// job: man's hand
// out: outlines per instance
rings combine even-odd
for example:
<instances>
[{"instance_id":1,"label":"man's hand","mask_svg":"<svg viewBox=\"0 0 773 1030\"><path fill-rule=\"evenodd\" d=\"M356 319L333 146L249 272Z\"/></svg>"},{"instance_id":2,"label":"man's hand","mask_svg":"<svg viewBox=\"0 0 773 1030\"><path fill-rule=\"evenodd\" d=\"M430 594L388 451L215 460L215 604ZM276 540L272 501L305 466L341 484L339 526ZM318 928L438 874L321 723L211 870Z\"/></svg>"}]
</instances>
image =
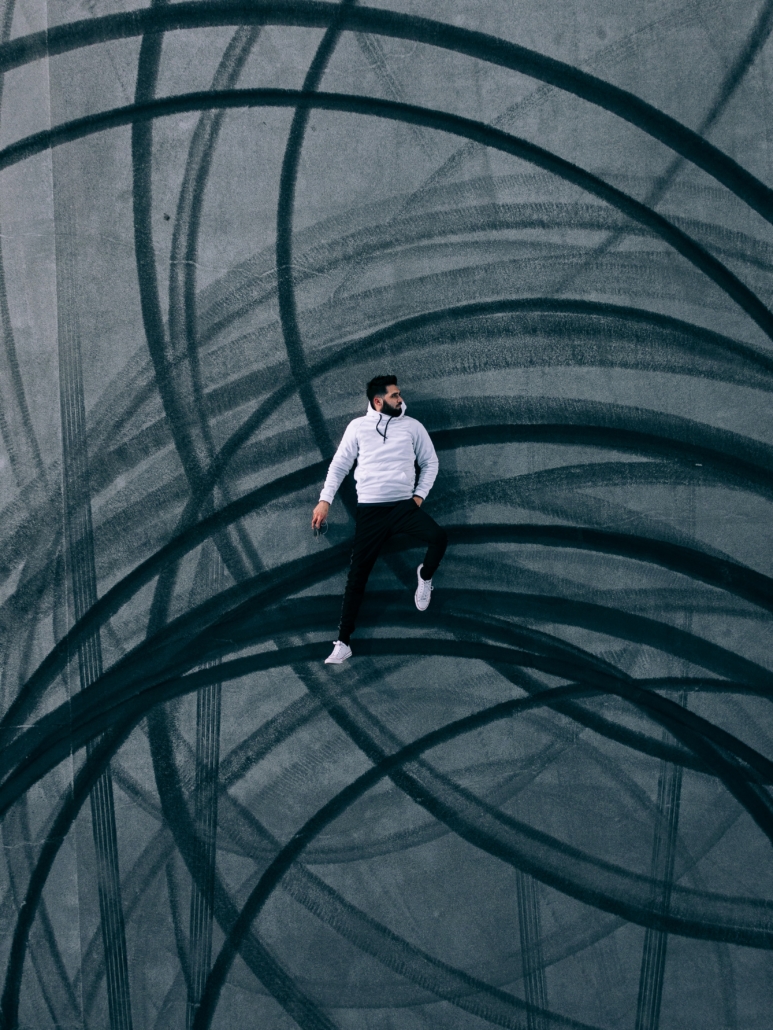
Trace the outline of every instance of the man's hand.
<instances>
[{"instance_id":1,"label":"man's hand","mask_svg":"<svg viewBox=\"0 0 773 1030\"><path fill-rule=\"evenodd\" d=\"M319 530L326 519L330 509L330 504L325 501L320 501L313 510L312 521L312 527Z\"/></svg>"},{"instance_id":2,"label":"man's hand","mask_svg":"<svg viewBox=\"0 0 773 1030\"><path fill-rule=\"evenodd\" d=\"M419 507L421 506L423 502L423 498L417 495L413 495L413 499Z\"/></svg>"}]
</instances>

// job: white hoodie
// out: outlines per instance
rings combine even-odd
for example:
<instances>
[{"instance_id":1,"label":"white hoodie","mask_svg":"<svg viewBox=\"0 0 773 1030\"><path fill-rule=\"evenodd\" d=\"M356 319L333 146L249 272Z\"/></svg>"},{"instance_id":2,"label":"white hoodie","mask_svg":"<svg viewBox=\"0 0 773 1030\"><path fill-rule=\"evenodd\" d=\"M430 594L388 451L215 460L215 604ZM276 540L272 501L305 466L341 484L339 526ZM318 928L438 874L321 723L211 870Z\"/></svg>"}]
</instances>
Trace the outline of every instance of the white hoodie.
<instances>
[{"instance_id":1,"label":"white hoodie","mask_svg":"<svg viewBox=\"0 0 773 1030\"><path fill-rule=\"evenodd\" d=\"M415 495L426 498L438 473L438 459L429 435L421 423L406 416L406 405L403 401L401 415L389 416L372 408L369 403L365 416L350 421L330 465L319 499L331 503L343 480L357 458L357 467L354 475L359 503L366 504L396 502L408 499ZM418 483L414 488L415 478L414 459L421 467Z\"/></svg>"}]
</instances>

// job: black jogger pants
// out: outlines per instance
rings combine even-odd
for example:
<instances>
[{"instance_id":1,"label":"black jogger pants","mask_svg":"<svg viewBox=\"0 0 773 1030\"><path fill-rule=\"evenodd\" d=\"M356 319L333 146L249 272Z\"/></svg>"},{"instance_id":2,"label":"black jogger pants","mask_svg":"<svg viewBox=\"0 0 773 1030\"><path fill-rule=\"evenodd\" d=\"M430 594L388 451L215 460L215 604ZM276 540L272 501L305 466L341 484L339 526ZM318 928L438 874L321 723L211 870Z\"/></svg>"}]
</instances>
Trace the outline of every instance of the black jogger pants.
<instances>
[{"instance_id":1,"label":"black jogger pants","mask_svg":"<svg viewBox=\"0 0 773 1030\"><path fill-rule=\"evenodd\" d=\"M350 566L344 595L338 639L348 644L363 597L368 578L383 545L395 533L406 533L428 544L422 571L422 578L431 580L443 556L447 545L447 533L411 498L391 505L361 505L357 507L355 536Z\"/></svg>"}]
</instances>

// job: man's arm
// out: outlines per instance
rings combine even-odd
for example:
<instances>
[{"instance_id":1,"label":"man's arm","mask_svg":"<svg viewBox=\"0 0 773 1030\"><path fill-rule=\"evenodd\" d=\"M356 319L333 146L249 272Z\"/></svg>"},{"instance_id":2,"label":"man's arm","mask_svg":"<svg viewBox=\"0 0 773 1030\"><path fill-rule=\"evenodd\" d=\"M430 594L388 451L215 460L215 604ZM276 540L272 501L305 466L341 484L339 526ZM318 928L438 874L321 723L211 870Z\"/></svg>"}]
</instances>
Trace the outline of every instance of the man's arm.
<instances>
[{"instance_id":1,"label":"man's arm","mask_svg":"<svg viewBox=\"0 0 773 1030\"><path fill-rule=\"evenodd\" d=\"M423 425L417 423L417 433L414 443L414 450L420 469L420 476L414 492L414 497L419 499L418 504L425 499L433 485L438 472L439 464L435 450L429 435Z\"/></svg>"},{"instance_id":2,"label":"man's arm","mask_svg":"<svg viewBox=\"0 0 773 1030\"><path fill-rule=\"evenodd\" d=\"M347 427L340 443L330 464L324 485L320 495L320 500L331 504L343 480L351 469L358 454L357 432L357 426L355 422L351 422Z\"/></svg>"},{"instance_id":3,"label":"man's arm","mask_svg":"<svg viewBox=\"0 0 773 1030\"><path fill-rule=\"evenodd\" d=\"M329 512L330 505L343 480L350 470L357 456L358 450L355 425L351 422L347 427L337 450L330 464L319 502L313 511L312 524L313 528L319 528Z\"/></svg>"}]
</instances>

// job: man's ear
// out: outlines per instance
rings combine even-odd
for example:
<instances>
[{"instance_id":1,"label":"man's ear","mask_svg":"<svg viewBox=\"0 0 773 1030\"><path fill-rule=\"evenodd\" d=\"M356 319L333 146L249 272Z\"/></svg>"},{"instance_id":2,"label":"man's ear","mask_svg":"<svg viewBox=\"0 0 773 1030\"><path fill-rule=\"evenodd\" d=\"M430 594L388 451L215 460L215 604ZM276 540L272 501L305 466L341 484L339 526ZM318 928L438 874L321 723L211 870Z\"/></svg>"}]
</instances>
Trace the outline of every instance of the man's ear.
<instances>
[{"instance_id":1,"label":"man's ear","mask_svg":"<svg viewBox=\"0 0 773 1030\"><path fill-rule=\"evenodd\" d=\"M373 400L373 405L376 411L380 411L383 405L383 397L379 396L375 396Z\"/></svg>"}]
</instances>

